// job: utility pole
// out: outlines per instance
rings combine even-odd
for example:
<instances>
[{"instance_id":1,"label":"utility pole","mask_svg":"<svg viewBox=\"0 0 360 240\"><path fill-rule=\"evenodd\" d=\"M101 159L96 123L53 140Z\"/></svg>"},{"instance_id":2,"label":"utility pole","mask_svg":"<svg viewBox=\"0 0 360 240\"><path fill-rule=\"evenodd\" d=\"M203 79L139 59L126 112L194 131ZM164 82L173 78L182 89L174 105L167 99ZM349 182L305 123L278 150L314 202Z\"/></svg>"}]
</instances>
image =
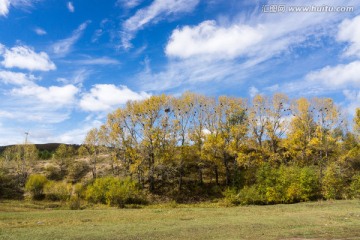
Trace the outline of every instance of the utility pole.
<instances>
[{"instance_id":1,"label":"utility pole","mask_svg":"<svg viewBox=\"0 0 360 240\"><path fill-rule=\"evenodd\" d=\"M25 132L25 140L24 145L22 149L23 149L22 165L21 170L23 176L22 177L24 182L27 176L27 174L25 170L26 169L26 165L27 149L27 144L29 132Z\"/></svg>"},{"instance_id":2,"label":"utility pole","mask_svg":"<svg viewBox=\"0 0 360 240\"><path fill-rule=\"evenodd\" d=\"M26 147L27 143L29 132L25 132L25 145Z\"/></svg>"}]
</instances>

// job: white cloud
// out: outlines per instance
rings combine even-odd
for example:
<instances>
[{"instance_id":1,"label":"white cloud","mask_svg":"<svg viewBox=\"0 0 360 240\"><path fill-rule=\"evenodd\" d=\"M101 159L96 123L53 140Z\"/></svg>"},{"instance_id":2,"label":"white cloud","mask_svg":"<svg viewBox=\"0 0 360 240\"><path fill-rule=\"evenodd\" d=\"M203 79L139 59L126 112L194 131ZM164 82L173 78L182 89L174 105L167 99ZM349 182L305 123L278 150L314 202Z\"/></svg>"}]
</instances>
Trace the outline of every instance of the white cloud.
<instances>
[{"instance_id":1,"label":"white cloud","mask_svg":"<svg viewBox=\"0 0 360 240\"><path fill-rule=\"evenodd\" d=\"M354 90L344 90L343 93L344 94L347 101L347 108L346 106L347 112L348 112L352 115L354 115L355 111L355 109L360 107L360 91Z\"/></svg>"},{"instance_id":2,"label":"white cloud","mask_svg":"<svg viewBox=\"0 0 360 240\"><path fill-rule=\"evenodd\" d=\"M38 27L34 29L34 30L36 34L42 36L40 35L45 35L48 33L43 29Z\"/></svg>"},{"instance_id":3,"label":"white cloud","mask_svg":"<svg viewBox=\"0 0 360 240\"><path fill-rule=\"evenodd\" d=\"M161 91L178 89L178 90L183 91L184 89L198 91L201 89L198 84L205 84L208 90L213 87L217 88L220 87L214 83L221 83L221 87L228 85L229 81L240 82L246 79L246 78L251 72L247 64L239 64L232 60L226 61L210 61L196 58L194 59L191 58L179 61L170 61L164 68L164 69L158 72L154 72L150 67L149 61L145 61L145 70L134 77L134 82L136 79L137 86L143 90L148 91ZM213 86L208 84L209 80L213 82ZM240 71L243 74L239 74Z\"/></svg>"},{"instance_id":4,"label":"white cloud","mask_svg":"<svg viewBox=\"0 0 360 240\"><path fill-rule=\"evenodd\" d=\"M117 6L121 6L125 8L130 9L135 7L139 5L144 0L118 0L115 5Z\"/></svg>"},{"instance_id":5,"label":"white cloud","mask_svg":"<svg viewBox=\"0 0 360 240\"><path fill-rule=\"evenodd\" d=\"M231 85L241 86L240 84L253 74L257 75L262 71L266 72L271 67L290 56L296 57L296 53L301 52L297 48L304 49L318 47L324 47L323 37L333 36L335 27L345 18L354 13L344 13L340 14L327 12L326 14L317 12L313 12L272 14L258 13L262 10L255 7L254 12L241 12L237 17L229 18L223 16L214 21L206 20L194 26L182 26L174 29L165 48L165 52L168 57L168 63L156 73L146 69L137 76L141 80L139 86L146 90L164 90L185 88L199 91L206 81L211 81L217 86L227 87ZM313 5L313 1L309 0L293 0L290 5ZM334 0L332 4L336 6L349 4L342 0ZM326 0L318 0L317 5L326 4ZM266 61L275 57L276 61L272 63ZM288 0L275 3L283 3L289 5ZM217 88L209 84L206 88Z\"/></svg>"},{"instance_id":6,"label":"white cloud","mask_svg":"<svg viewBox=\"0 0 360 240\"><path fill-rule=\"evenodd\" d=\"M9 11L10 5L10 1L8 0L0 0L0 16L7 16L7 15Z\"/></svg>"},{"instance_id":7,"label":"white cloud","mask_svg":"<svg viewBox=\"0 0 360 240\"><path fill-rule=\"evenodd\" d=\"M351 19L348 19L344 20L339 26L339 31L337 36L337 40L339 41L348 42L351 44L350 45L346 50L344 54L346 55L344 56L356 56L360 57L360 16L358 16L350 20Z\"/></svg>"},{"instance_id":8,"label":"white cloud","mask_svg":"<svg viewBox=\"0 0 360 240\"><path fill-rule=\"evenodd\" d=\"M53 52L58 55L63 56L67 55L72 49L73 46L80 38L90 22L91 21L87 21L83 23L74 31L73 31L72 35L68 38L61 40L52 45Z\"/></svg>"},{"instance_id":9,"label":"white cloud","mask_svg":"<svg viewBox=\"0 0 360 240\"><path fill-rule=\"evenodd\" d=\"M347 16L347 14L308 12L300 12L296 13L285 12L281 14L259 14L260 9L255 8L253 13L248 15L240 15L232 20L219 18L216 22L207 20L195 26L184 26L173 30L166 47L166 54L171 57L188 58L202 56L209 58L221 59L228 58L247 58L248 61L253 61L258 63L283 53L290 52L292 47L304 44L311 38L315 37L319 39L332 31L332 27ZM298 1L296 0L291 2L292 5L313 5L313 1ZM343 0L334 0L333 5L345 5ZM320 0L316 3L320 5L327 2ZM286 6L291 4L286 0Z\"/></svg>"},{"instance_id":10,"label":"white cloud","mask_svg":"<svg viewBox=\"0 0 360 240\"><path fill-rule=\"evenodd\" d=\"M71 11L71 13L75 12L75 8L72 2L68 2L67 5L67 7L70 13Z\"/></svg>"},{"instance_id":11,"label":"white cloud","mask_svg":"<svg viewBox=\"0 0 360 240\"><path fill-rule=\"evenodd\" d=\"M249 88L249 94L251 98L252 98L258 94L259 94L259 91L256 87L252 86Z\"/></svg>"},{"instance_id":12,"label":"white cloud","mask_svg":"<svg viewBox=\"0 0 360 240\"><path fill-rule=\"evenodd\" d=\"M102 57L98 58L92 58L81 60L75 61L78 63L84 65L114 65L119 64L121 63L117 60L112 58L106 57Z\"/></svg>"},{"instance_id":13,"label":"white cloud","mask_svg":"<svg viewBox=\"0 0 360 240\"><path fill-rule=\"evenodd\" d=\"M136 32L142 29L147 25L157 22L168 16L177 14L190 12L196 7L200 0L154 0L151 5L139 10L131 17L125 21L123 25L122 40L122 46L125 48L129 48L132 46L130 42L136 34Z\"/></svg>"},{"instance_id":14,"label":"white cloud","mask_svg":"<svg viewBox=\"0 0 360 240\"><path fill-rule=\"evenodd\" d=\"M44 87L35 85L31 86L26 86L19 88L13 89L12 92L13 95L27 97L35 98L39 100L43 103L52 104L59 106L70 105L75 102L75 97L79 90L76 86L70 84L60 87L56 86Z\"/></svg>"},{"instance_id":15,"label":"white cloud","mask_svg":"<svg viewBox=\"0 0 360 240\"><path fill-rule=\"evenodd\" d=\"M305 78L308 82L317 83L321 83L331 88L342 87L349 85L360 86L360 61L355 61L348 64L341 64L333 67L327 66L320 70L311 72L307 74Z\"/></svg>"},{"instance_id":16,"label":"white cloud","mask_svg":"<svg viewBox=\"0 0 360 240\"><path fill-rule=\"evenodd\" d=\"M4 71L0 71L0 82L2 82L6 84L18 85L22 86L27 85L32 85L35 80L37 80L37 78L33 75L26 74L18 72Z\"/></svg>"},{"instance_id":17,"label":"white cloud","mask_svg":"<svg viewBox=\"0 0 360 240\"><path fill-rule=\"evenodd\" d=\"M39 0L0 0L0 16L7 16L7 15L9 12L11 6L17 8L30 8L36 2L41 1Z\"/></svg>"},{"instance_id":18,"label":"white cloud","mask_svg":"<svg viewBox=\"0 0 360 240\"><path fill-rule=\"evenodd\" d=\"M213 55L219 58L233 58L249 52L249 48L259 43L263 38L264 29L260 26L255 28L245 25L236 24L226 27L217 26L216 21L205 21L197 26L193 27L186 26L181 29L174 30L166 47L166 54L169 56L173 56L183 58L187 58L202 55Z\"/></svg>"},{"instance_id":19,"label":"white cloud","mask_svg":"<svg viewBox=\"0 0 360 240\"><path fill-rule=\"evenodd\" d=\"M150 95L145 92L138 93L131 90L125 86L120 86L118 87L114 85L110 84L96 84L91 88L89 93L84 94L80 102L80 106L83 110L88 111L108 111L113 109L113 108L123 104L130 100L141 100L149 97Z\"/></svg>"},{"instance_id":20,"label":"white cloud","mask_svg":"<svg viewBox=\"0 0 360 240\"><path fill-rule=\"evenodd\" d=\"M5 49L5 52L3 54L4 59L1 63L4 67L8 68L12 68L16 67L18 68L32 70L47 71L56 69L55 64L50 60L48 55L44 52L37 53L31 48L27 46L16 46L10 49Z\"/></svg>"}]
</instances>

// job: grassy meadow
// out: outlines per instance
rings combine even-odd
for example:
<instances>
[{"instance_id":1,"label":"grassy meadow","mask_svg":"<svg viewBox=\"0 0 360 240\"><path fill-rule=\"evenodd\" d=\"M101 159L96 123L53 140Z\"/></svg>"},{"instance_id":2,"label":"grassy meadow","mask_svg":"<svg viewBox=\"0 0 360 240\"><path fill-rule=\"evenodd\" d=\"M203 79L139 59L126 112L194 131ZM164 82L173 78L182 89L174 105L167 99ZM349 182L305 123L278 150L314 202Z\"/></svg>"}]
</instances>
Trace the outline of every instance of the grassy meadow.
<instances>
[{"instance_id":1,"label":"grassy meadow","mask_svg":"<svg viewBox=\"0 0 360 240\"><path fill-rule=\"evenodd\" d=\"M95 239L360 239L360 200L343 200L341 201L323 201L283 205L257 206L222 207L217 204L183 205L170 204L166 205L152 205L137 209L120 209L101 206L96 206L83 210L52 209L52 205L43 202L9 201L0 201L0 239L14 240L29 239L33 240L40 239L84 239L88 240Z\"/></svg>"}]
</instances>

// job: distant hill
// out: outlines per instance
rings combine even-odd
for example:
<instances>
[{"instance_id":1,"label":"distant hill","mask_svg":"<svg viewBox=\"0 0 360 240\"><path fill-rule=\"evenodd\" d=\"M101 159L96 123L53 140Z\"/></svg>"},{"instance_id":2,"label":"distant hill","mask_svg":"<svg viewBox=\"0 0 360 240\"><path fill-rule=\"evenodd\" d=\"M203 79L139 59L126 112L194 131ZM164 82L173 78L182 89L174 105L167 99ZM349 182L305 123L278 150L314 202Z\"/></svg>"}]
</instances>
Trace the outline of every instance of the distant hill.
<instances>
[{"instance_id":1,"label":"distant hill","mask_svg":"<svg viewBox=\"0 0 360 240\"><path fill-rule=\"evenodd\" d=\"M35 145L39 151L44 151L46 150L50 152L54 151L63 143L47 143L45 144L35 144ZM8 147L13 146L15 145L8 145L6 146L0 146L0 153L6 149ZM82 145L74 144L67 144L65 145L72 146L76 149L77 149Z\"/></svg>"}]
</instances>

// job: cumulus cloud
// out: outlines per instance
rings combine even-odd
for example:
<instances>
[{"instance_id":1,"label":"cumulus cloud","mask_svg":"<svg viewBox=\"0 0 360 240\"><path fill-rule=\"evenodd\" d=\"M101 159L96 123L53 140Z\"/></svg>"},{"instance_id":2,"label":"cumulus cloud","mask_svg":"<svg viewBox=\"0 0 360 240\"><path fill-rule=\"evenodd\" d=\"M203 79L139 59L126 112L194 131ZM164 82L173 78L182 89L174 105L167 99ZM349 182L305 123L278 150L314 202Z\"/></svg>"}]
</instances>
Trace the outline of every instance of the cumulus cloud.
<instances>
[{"instance_id":1,"label":"cumulus cloud","mask_svg":"<svg viewBox=\"0 0 360 240\"><path fill-rule=\"evenodd\" d=\"M73 46L80 38L90 22L91 21L87 21L83 23L74 31L73 31L72 35L68 38L60 40L54 44L53 44L52 48L54 53L61 56L64 56L71 52Z\"/></svg>"},{"instance_id":2,"label":"cumulus cloud","mask_svg":"<svg viewBox=\"0 0 360 240\"><path fill-rule=\"evenodd\" d=\"M74 103L76 94L80 91L76 86L69 84L70 85L60 86L62 87L56 86L44 87L36 85L30 86L26 86L18 88L12 90L12 94L17 96L30 97L35 98L39 100L43 103L54 104L60 106L72 104Z\"/></svg>"},{"instance_id":3,"label":"cumulus cloud","mask_svg":"<svg viewBox=\"0 0 360 240\"><path fill-rule=\"evenodd\" d=\"M348 64L341 64L333 67L327 66L319 70L308 73L305 78L306 80L314 83L319 82L329 86L330 87L343 87L347 85L360 86L359 70L360 68L360 61L355 61Z\"/></svg>"},{"instance_id":4,"label":"cumulus cloud","mask_svg":"<svg viewBox=\"0 0 360 240\"><path fill-rule=\"evenodd\" d=\"M255 8L254 12L248 16L241 15L232 19L206 20L194 26L183 26L173 30L165 49L166 54L170 57L185 58L197 57L201 56L207 58L211 57L216 59L245 58L251 61L262 62L277 55L290 51L292 47L306 43L309 39L316 35L317 39L330 34L332 27L348 15L344 14L311 12L296 12L298 13L285 12L281 14L258 14L259 9ZM312 5L313 1L293 0L291 4L296 5ZM344 0L333 0L333 5L344 5ZM326 1L318 0L317 4L322 4ZM287 0L285 4L289 4Z\"/></svg>"},{"instance_id":5,"label":"cumulus cloud","mask_svg":"<svg viewBox=\"0 0 360 240\"><path fill-rule=\"evenodd\" d=\"M7 15L9 12L10 5L10 1L8 0L0 0L0 16L7 16Z\"/></svg>"},{"instance_id":6,"label":"cumulus cloud","mask_svg":"<svg viewBox=\"0 0 360 240\"><path fill-rule=\"evenodd\" d=\"M112 84L97 84L92 87L88 93L84 94L80 102L80 106L83 110L88 111L108 111L116 107L125 103L130 100L141 100L149 97L150 95L145 92L138 93L131 90L125 86L120 86L118 87Z\"/></svg>"},{"instance_id":7,"label":"cumulus cloud","mask_svg":"<svg viewBox=\"0 0 360 240\"><path fill-rule=\"evenodd\" d=\"M264 37L262 33L265 30L260 27L255 28L245 25L236 24L226 27L217 26L216 21L203 21L200 25L193 27L186 26L180 29L174 30L166 47L166 54L169 56L174 56L182 58L187 58L199 55L215 55L219 58L233 58L248 52L249 47L258 44L262 39Z\"/></svg>"},{"instance_id":8,"label":"cumulus cloud","mask_svg":"<svg viewBox=\"0 0 360 240\"><path fill-rule=\"evenodd\" d=\"M3 56L4 60L1 63L4 67L9 68L15 68L25 69L33 71L35 70L42 71L47 71L56 69L55 65L50 59L47 53L43 52L37 53L31 48L27 46L21 45L20 46L16 46L10 49L5 49Z\"/></svg>"},{"instance_id":9,"label":"cumulus cloud","mask_svg":"<svg viewBox=\"0 0 360 240\"><path fill-rule=\"evenodd\" d=\"M136 34L136 32L142 29L149 24L157 22L168 16L173 15L190 12L196 7L200 0L154 0L151 5L148 6L137 11L133 16L128 19L123 23L122 42L122 46L125 48L131 48L131 41Z\"/></svg>"},{"instance_id":10,"label":"cumulus cloud","mask_svg":"<svg viewBox=\"0 0 360 240\"><path fill-rule=\"evenodd\" d=\"M71 13L75 12L75 8L72 2L68 2L67 5L67 7L70 13L71 11Z\"/></svg>"},{"instance_id":11,"label":"cumulus cloud","mask_svg":"<svg viewBox=\"0 0 360 240\"><path fill-rule=\"evenodd\" d=\"M350 46L346 49L345 53L344 51L345 56L356 56L360 57L360 16L358 16L352 19L345 19L339 26L339 31L337 37L338 41L349 42Z\"/></svg>"},{"instance_id":12,"label":"cumulus cloud","mask_svg":"<svg viewBox=\"0 0 360 240\"><path fill-rule=\"evenodd\" d=\"M37 79L34 75L21 73L19 72L4 71L0 71L0 82L2 82L6 84L18 85L22 86L27 85L32 85L35 80L37 80Z\"/></svg>"}]
</instances>

